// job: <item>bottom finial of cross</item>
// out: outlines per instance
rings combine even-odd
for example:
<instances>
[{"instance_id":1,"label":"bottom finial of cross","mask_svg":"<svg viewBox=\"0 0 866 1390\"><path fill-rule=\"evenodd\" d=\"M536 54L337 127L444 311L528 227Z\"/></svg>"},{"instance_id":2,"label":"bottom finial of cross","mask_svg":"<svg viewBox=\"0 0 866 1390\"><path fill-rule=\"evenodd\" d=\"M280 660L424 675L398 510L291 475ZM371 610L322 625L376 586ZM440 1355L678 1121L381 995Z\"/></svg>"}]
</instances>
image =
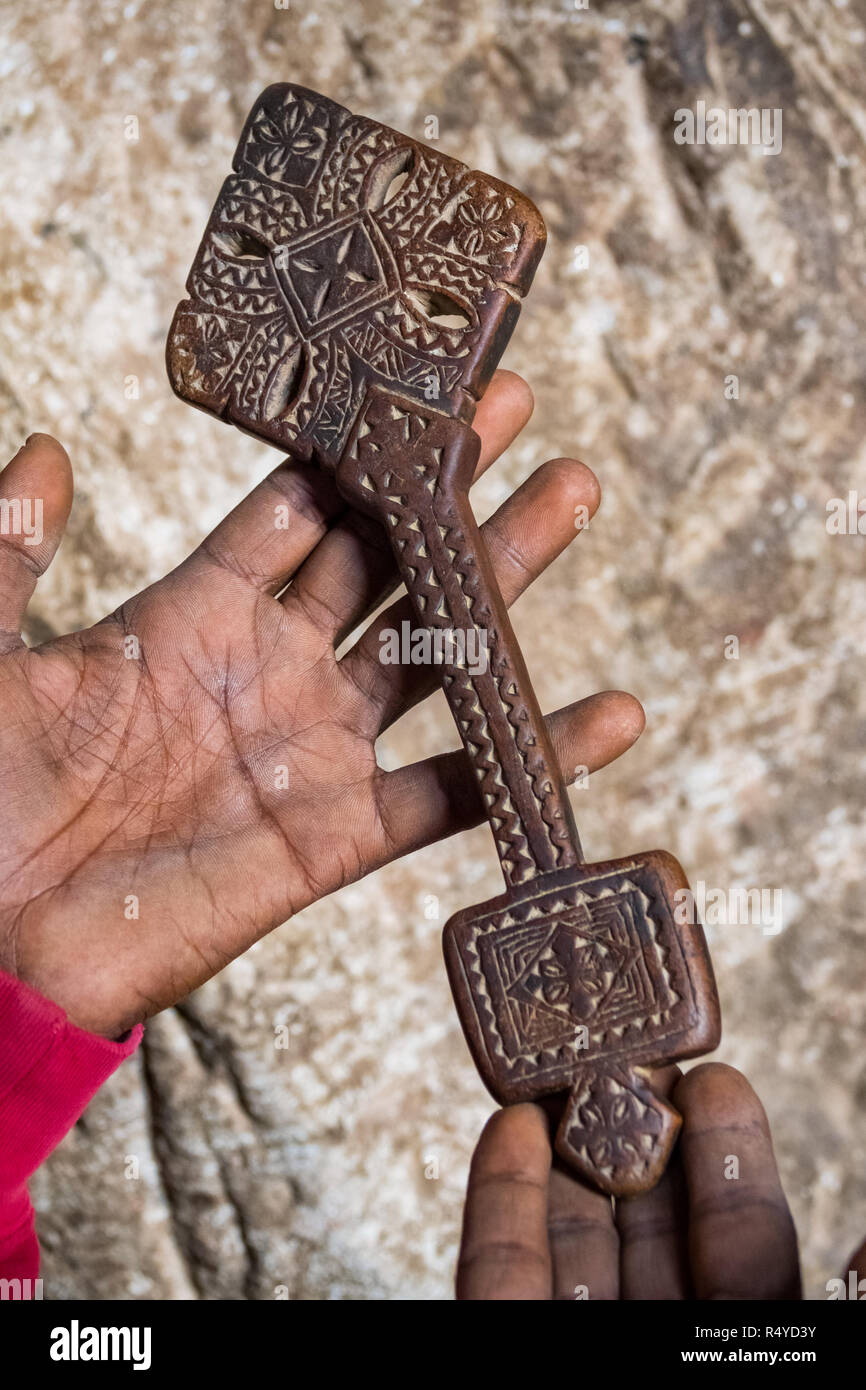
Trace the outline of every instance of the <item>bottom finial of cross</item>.
<instances>
[{"instance_id":1,"label":"bottom finial of cross","mask_svg":"<svg viewBox=\"0 0 866 1390\"><path fill-rule=\"evenodd\" d=\"M676 1110L653 1092L647 1077L635 1068L612 1066L604 1069L586 1069L572 1089L558 1129L555 1144L557 1152L571 1167L601 1190L613 1196L624 1197L643 1192L654 1185L663 1173L680 1128L681 1118Z\"/></svg>"}]
</instances>

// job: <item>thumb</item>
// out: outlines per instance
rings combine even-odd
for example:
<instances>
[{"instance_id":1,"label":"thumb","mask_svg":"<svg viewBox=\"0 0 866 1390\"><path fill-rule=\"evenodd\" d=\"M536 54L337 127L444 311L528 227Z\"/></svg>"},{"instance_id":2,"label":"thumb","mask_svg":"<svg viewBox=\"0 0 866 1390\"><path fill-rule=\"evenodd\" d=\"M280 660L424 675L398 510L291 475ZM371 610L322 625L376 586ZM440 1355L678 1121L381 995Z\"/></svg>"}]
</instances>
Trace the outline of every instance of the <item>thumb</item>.
<instances>
[{"instance_id":1,"label":"thumb","mask_svg":"<svg viewBox=\"0 0 866 1390\"><path fill-rule=\"evenodd\" d=\"M71 466L65 449L49 435L36 433L30 436L19 451L0 473L0 633L19 635L26 608L38 580L50 564L64 532L72 503L73 485Z\"/></svg>"}]
</instances>

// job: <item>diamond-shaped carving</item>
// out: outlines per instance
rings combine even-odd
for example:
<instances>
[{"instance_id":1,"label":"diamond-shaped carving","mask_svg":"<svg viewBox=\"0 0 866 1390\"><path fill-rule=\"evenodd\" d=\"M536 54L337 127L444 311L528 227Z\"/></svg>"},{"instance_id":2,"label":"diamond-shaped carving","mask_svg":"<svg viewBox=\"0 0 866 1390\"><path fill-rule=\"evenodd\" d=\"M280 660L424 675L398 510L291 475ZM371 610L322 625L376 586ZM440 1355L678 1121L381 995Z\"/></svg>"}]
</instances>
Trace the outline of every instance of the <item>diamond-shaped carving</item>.
<instances>
[{"instance_id":1,"label":"diamond-shaped carving","mask_svg":"<svg viewBox=\"0 0 866 1390\"><path fill-rule=\"evenodd\" d=\"M290 250L276 253L275 261L279 281L293 308L304 336L312 336L370 309L391 292L396 277L387 275L389 258L387 248L379 237L379 248L374 244L375 228L366 226L362 218L326 229L322 234L295 244Z\"/></svg>"},{"instance_id":2,"label":"diamond-shaped carving","mask_svg":"<svg viewBox=\"0 0 866 1390\"><path fill-rule=\"evenodd\" d=\"M539 948L532 953L513 983L506 987L506 995L527 1009L547 1013L567 1024L579 1024L587 1021L601 1012L626 968L636 960L636 950L616 943L603 929L594 928L590 910L584 904L570 919L562 919L546 936ZM504 967L506 953L500 948L500 964ZM621 904L614 904L613 912L621 912Z\"/></svg>"},{"instance_id":3,"label":"diamond-shaped carving","mask_svg":"<svg viewBox=\"0 0 866 1390\"><path fill-rule=\"evenodd\" d=\"M584 892L571 908L554 898L547 910L534 921L478 931L474 944L503 1047L511 1058L548 1048L573 1045L577 1028L587 1024L599 1038L608 1027L620 1027L632 1020L647 1017L668 1007L673 998L660 969L648 969L645 939L649 934L649 900L629 879L617 883L618 892L611 892L610 884L602 884L603 896L594 899Z\"/></svg>"}]
</instances>

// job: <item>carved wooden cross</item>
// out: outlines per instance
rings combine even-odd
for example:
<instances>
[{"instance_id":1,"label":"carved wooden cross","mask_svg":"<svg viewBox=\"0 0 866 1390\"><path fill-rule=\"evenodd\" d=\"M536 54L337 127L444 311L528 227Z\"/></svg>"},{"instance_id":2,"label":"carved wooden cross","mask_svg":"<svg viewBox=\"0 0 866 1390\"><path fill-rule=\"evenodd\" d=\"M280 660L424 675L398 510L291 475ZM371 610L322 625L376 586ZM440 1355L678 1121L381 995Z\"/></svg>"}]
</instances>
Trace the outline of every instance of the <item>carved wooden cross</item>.
<instances>
[{"instance_id":1,"label":"carved wooden cross","mask_svg":"<svg viewBox=\"0 0 866 1390\"><path fill-rule=\"evenodd\" d=\"M215 205L169 334L167 360L176 393L299 458L332 470L346 499L383 522L420 624L452 634L473 634L488 659L469 668L455 645L441 668L443 686L478 783L507 886L502 896L453 916L443 931L446 963L462 1024L479 1071L501 1104L563 1092L564 1109L556 1140L559 1155L604 1191L620 1196L649 1188L662 1174L681 1120L652 1090L647 1068L712 1049L720 1037L718 1002L701 927L674 921L674 893L688 886L678 862L661 851L585 865L562 777L467 497L480 445L470 426L476 405L507 343L544 246L545 228L536 207L516 190L304 88L280 84L264 91L246 122L229 176Z\"/></svg>"}]
</instances>

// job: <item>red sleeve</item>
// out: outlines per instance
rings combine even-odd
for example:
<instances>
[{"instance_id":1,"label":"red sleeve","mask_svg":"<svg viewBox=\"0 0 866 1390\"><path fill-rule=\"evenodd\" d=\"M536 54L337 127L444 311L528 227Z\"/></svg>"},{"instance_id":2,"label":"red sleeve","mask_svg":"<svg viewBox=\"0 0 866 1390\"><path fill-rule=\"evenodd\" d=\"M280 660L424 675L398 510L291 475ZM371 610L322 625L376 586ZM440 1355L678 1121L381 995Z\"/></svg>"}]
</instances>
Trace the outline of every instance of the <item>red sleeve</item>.
<instances>
[{"instance_id":1,"label":"red sleeve","mask_svg":"<svg viewBox=\"0 0 866 1390\"><path fill-rule=\"evenodd\" d=\"M26 1186L30 1176L68 1133L100 1086L138 1046L143 1032L139 1024L119 1043L85 1031L72 1024L58 1006L8 974L0 971L0 1278L27 1280L38 1275L39 1253L32 1208Z\"/></svg>"}]
</instances>

